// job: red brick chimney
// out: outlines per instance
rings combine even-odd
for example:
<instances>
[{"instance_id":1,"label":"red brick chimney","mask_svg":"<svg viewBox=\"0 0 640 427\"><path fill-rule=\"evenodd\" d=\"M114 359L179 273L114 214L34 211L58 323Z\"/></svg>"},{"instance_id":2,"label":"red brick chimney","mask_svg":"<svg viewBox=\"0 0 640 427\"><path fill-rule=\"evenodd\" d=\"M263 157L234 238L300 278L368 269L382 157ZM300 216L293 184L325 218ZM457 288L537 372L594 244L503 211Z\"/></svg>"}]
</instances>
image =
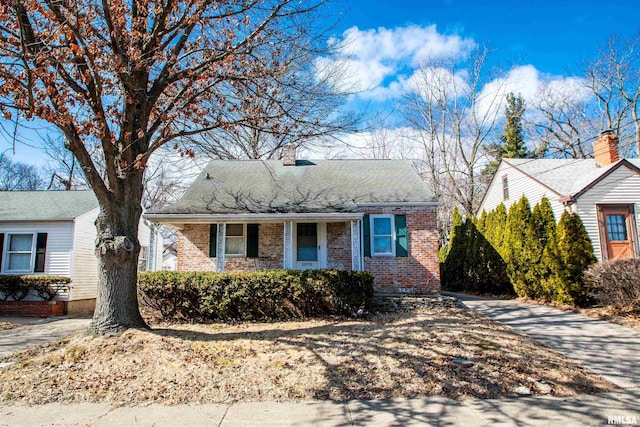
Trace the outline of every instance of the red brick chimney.
<instances>
[{"instance_id":1,"label":"red brick chimney","mask_svg":"<svg viewBox=\"0 0 640 427\"><path fill-rule=\"evenodd\" d=\"M283 146L283 165L286 166L295 166L296 162L296 146L293 144L287 144Z\"/></svg>"},{"instance_id":2,"label":"red brick chimney","mask_svg":"<svg viewBox=\"0 0 640 427\"><path fill-rule=\"evenodd\" d=\"M593 142L594 152L594 157L595 161L598 166L607 166L619 160L618 147L618 136L612 130L608 130L601 132L600 136Z\"/></svg>"}]
</instances>

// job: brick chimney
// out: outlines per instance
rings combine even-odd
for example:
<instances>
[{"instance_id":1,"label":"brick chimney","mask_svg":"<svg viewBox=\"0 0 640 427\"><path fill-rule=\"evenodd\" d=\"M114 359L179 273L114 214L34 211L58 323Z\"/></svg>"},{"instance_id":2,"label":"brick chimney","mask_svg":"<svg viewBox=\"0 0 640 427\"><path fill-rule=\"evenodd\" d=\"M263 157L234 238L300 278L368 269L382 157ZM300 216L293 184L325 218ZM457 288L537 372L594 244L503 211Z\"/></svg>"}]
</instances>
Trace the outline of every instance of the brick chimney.
<instances>
[{"instance_id":1,"label":"brick chimney","mask_svg":"<svg viewBox=\"0 0 640 427\"><path fill-rule=\"evenodd\" d=\"M599 166L607 166L619 160L618 147L618 138L613 130L606 130L600 133L600 136L593 142L595 163Z\"/></svg>"},{"instance_id":2,"label":"brick chimney","mask_svg":"<svg viewBox=\"0 0 640 427\"><path fill-rule=\"evenodd\" d=\"M295 166L296 164L296 146L293 144L287 144L283 146L283 165L286 166Z\"/></svg>"}]
</instances>

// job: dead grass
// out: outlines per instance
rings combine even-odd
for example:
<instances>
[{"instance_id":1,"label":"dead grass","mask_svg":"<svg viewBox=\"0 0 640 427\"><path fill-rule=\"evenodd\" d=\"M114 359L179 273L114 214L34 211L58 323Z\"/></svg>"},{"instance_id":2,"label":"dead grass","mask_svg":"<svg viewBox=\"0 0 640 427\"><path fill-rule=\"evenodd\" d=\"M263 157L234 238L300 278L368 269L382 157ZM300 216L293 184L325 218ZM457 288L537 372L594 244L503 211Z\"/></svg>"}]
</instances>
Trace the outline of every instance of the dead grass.
<instances>
[{"instance_id":1,"label":"dead grass","mask_svg":"<svg viewBox=\"0 0 640 427\"><path fill-rule=\"evenodd\" d=\"M20 325L8 322L1 322L0 320L0 331L12 329L19 327Z\"/></svg>"},{"instance_id":2,"label":"dead grass","mask_svg":"<svg viewBox=\"0 0 640 427\"><path fill-rule=\"evenodd\" d=\"M265 324L158 325L153 331L130 330L118 337L96 338L78 335L63 341L3 359L16 363L9 368L0 369L0 401L23 401L31 403L66 402L108 402L116 404L158 402L163 404L302 399L354 399L412 397L437 394L459 399L469 397L490 398L515 396L518 385L527 386L536 395L534 380L550 386L552 395L569 395L610 390L613 386L600 377L510 329L468 310L458 309L431 309L414 312L379 315L366 321L332 321L326 320ZM454 361L455 357L473 361L473 366L462 370Z\"/></svg>"},{"instance_id":3,"label":"dead grass","mask_svg":"<svg viewBox=\"0 0 640 427\"><path fill-rule=\"evenodd\" d=\"M621 311L606 307L593 307L595 308L579 309L578 312L583 315L601 320L607 321L640 331L640 314L636 311Z\"/></svg>"}]
</instances>

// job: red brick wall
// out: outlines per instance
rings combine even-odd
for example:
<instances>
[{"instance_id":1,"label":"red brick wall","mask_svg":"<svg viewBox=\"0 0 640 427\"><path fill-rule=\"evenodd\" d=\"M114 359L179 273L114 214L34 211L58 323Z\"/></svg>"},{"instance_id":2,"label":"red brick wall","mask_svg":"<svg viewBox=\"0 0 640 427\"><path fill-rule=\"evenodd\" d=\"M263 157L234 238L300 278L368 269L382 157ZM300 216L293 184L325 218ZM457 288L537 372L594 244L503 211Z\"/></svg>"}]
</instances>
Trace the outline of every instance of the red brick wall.
<instances>
[{"instance_id":1,"label":"red brick wall","mask_svg":"<svg viewBox=\"0 0 640 427\"><path fill-rule=\"evenodd\" d=\"M374 274L376 290L383 292L427 293L440 290L440 278L438 258L438 240L435 207L409 207L405 208L367 208L366 213L373 214L406 214L409 242L409 257L365 257L365 270ZM215 258L209 258L209 224L187 224L178 235L178 271L215 271ZM283 223L259 224L259 259L226 257L225 270L247 271L265 268L282 268L283 249ZM351 269L351 249L350 222L327 223L327 263L329 268L344 269Z\"/></svg>"},{"instance_id":2,"label":"red brick wall","mask_svg":"<svg viewBox=\"0 0 640 427\"><path fill-rule=\"evenodd\" d=\"M233 257L225 256L225 271L249 271L267 268L282 268L283 252L283 224L273 223L275 224L259 224L259 258ZM178 255L178 271L215 271L216 257L209 258L209 224L185 224L184 229L178 233L177 251Z\"/></svg>"},{"instance_id":3,"label":"red brick wall","mask_svg":"<svg viewBox=\"0 0 640 427\"><path fill-rule=\"evenodd\" d=\"M0 314L8 316L42 317L61 316L65 314L65 301L0 301Z\"/></svg>"},{"instance_id":4,"label":"red brick wall","mask_svg":"<svg viewBox=\"0 0 640 427\"><path fill-rule=\"evenodd\" d=\"M393 293L427 293L440 290L440 277L438 257L438 238L435 207L409 207L405 208L366 208L366 214L406 214L409 244L408 257L365 257L365 270L371 272L375 277L374 285L377 291Z\"/></svg>"},{"instance_id":5,"label":"red brick wall","mask_svg":"<svg viewBox=\"0 0 640 427\"><path fill-rule=\"evenodd\" d=\"M351 250L351 241L350 222L340 222L338 223L327 223L327 267L333 269L350 270L352 265Z\"/></svg>"}]
</instances>

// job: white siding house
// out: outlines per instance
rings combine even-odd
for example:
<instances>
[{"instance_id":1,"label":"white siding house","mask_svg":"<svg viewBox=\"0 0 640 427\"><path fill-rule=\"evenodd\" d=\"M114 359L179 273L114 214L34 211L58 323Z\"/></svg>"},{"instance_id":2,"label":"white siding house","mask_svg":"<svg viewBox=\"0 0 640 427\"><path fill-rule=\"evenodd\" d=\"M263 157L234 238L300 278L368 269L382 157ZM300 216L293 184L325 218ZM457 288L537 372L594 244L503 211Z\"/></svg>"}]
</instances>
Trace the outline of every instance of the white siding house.
<instances>
[{"instance_id":1,"label":"white siding house","mask_svg":"<svg viewBox=\"0 0 640 427\"><path fill-rule=\"evenodd\" d=\"M595 255L598 260L640 256L640 247L638 241L640 218L640 159L618 159L617 148L617 136L604 133L594 144L595 159L502 159L477 213L488 212L496 208L500 203L504 203L507 208L523 196L527 197L532 207L545 196L549 199L557 221L565 209L577 213L582 220L593 245Z\"/></svg>"},{"instance_id":2,"label":"white siding house","mask_svg":"<svg viewBox=\"0 0 640 427\"><path fill-rule=\"evenodd\" d=\"M22 192L0 192L0 274L39 274L71 277L71 286L69 292L58 296L58 300L66 301L66 312L71 313L91 310L95 304L98 269L94 250L97 233L94 225L99 209L93 193L89 191L26 191ZM152 253L156 256L144 258L142 269L151 270L160 269L162 261L162 239L156 229L151 227L147 221L141 219L139 231L139 240L145 254ZM149 251L150 244L155 246Z\"/></svg>"}]
</instances>

